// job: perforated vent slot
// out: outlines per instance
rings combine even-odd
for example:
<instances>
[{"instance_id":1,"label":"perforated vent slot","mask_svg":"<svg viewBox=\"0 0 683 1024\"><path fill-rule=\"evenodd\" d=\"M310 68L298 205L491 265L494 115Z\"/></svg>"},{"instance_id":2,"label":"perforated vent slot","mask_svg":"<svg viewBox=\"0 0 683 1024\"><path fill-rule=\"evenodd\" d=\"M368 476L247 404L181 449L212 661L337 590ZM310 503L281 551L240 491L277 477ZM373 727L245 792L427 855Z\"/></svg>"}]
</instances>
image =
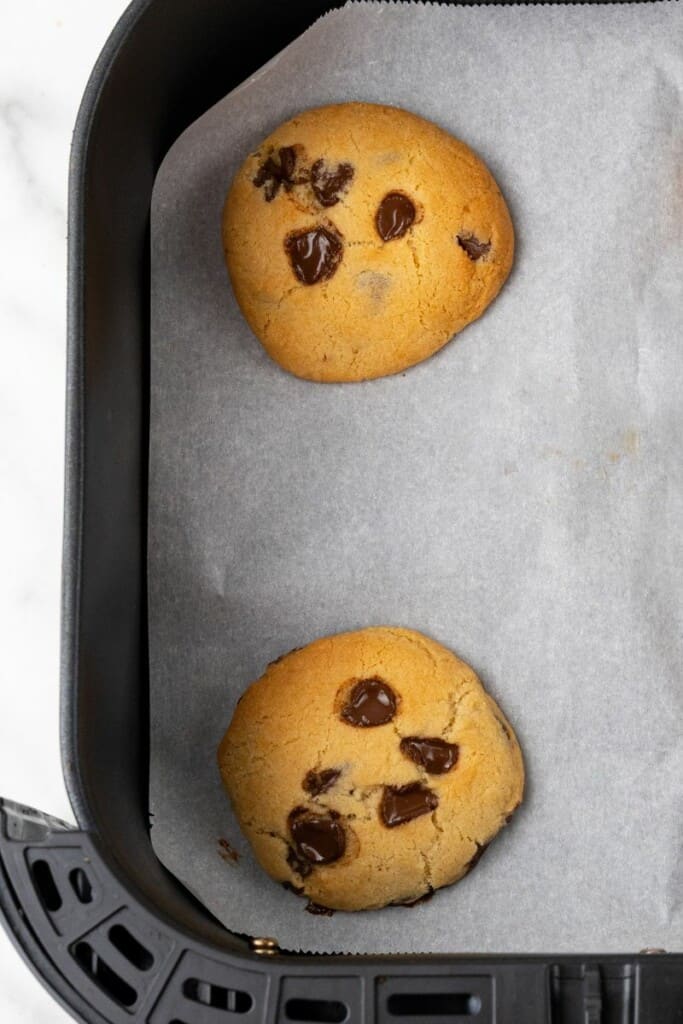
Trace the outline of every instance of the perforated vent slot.
<instances>
[{"instance_id":1,"label":"perforated vent slot","mask_svg":"<svg viewBox=\"0 0 683 1024\"><path fill-rule=\"evenodd\" d=\"M79 941L72 951L73 957L89 977L114 1001L126 1009L134 1005L137 999L137 994L134 988L116 973L111 968L99 955L90 944L84 941Z\"/></svg>"},{"instance_id":2,"label":"perforated vent slot","mask_svg":"<svg viewBox=\"0 0 683 1024\"><path fill-rule=\"evenodd\" d=\"M57 888L51 868L47 861L43 860L37 860L32 864L31 869L32 877L42 903L49 912L57 912L62 906L62 898Z\"/></svg>"},{"instance_id":3,"label":"perforated vent slot","mask_svg":"<svg viewBox=\"0 0 683 1024\"><path fill-rule=\"evenodd\" d=\"M154 957L131 933L126 927L120 924L115 924L109 930L109 939L122 956L140 971L147 971L154 965Z\"/></svg>"},{"instance_id":4,"label":"perforated vent slot","mask_svg":"<svg viewBox=\"0 0 683 1024\"><path fill-rule=\"evenodd\" d=\"M419 1018L440 1016L453 1018L478 1015L481 1009L481 999L476 995L465 993L445 993L397 993L390 996L387 1002L387 1010L390 1015L396 1017L410 1017Z\"/></svg>"},{"instance_id":5,"label":"perforated vent slot","mask_svg":"<svg viewBox=\"0 0 683 1024\"><path fill-rule=\"evenodd\" d=\"M85 871L81 868L73 868L69 874L69 882L79 902L83 904L88 904L92 902L93 898L92 886Z\"/></svg>"},{"instance_id":6,"label":"perforated vent slot","mask_svg":"<svg viewBox=\"0 0 683 1024\"><path fill-rule=\"evenodd\" d=\"M288 1020L299 1022L314 1022L314 1024L340 1024L348 1017L348 1008L343 1002L331 1000L318 1000L298 998L291 998L285 1005L285 1014Z\"/></svg>"},{"instance_id":7,"label":"perforated vent slot","mask_svg":"<svg viewBox=\"0 0 683 1024\"><path fill-rule=\"evenodd\" d=\"M188 978L183 985L183 994L188 1000L217 1009L240 1014L247 1013L253 1005L253 999L249 993L241 990L229 989L194 978Z\"/></svg>"}]
</instances>

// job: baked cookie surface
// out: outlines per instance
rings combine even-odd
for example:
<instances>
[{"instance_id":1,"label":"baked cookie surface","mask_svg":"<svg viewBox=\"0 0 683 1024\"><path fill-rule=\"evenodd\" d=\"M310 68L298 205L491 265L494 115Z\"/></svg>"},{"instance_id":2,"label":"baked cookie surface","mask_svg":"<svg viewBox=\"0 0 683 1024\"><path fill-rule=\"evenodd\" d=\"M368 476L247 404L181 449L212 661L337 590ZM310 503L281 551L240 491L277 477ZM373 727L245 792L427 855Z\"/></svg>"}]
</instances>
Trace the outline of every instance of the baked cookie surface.
<instances>
[{"instance_id":1,"label":"baked cookie surface","mask_svg":"<svg viewBox=\"0 0 683 1024\"><path fill-rule=\"evenodd\" d=\"M363 103L348 103L307 110L277 128L246 160L232 182L223 213L224 252L236 299L249 325L274 360L296 376L318 381L355 381L396 373L429 357L486 309L503 285L512 265L514 243L510 214L494 180L484 163L464 144L434 124L399 108Z\"/></svg>"},{"instance_id":2,"label":"baked cookie surface","mask_svg":"<svg viewBox=\"0 0 683 1024\"><path fill-rule=\"evenodd\" d=\"M219 769L241 827L262 867L275 879L302 893L318 906L346 910L377 908L392 903L413 903L466 875L521 802L524 784L523 758L512 728L471 669L441 645L416 632L398 628L376 627L320 639L279 659L243 694L218 751Z\"/></svg>"}]
</instances>

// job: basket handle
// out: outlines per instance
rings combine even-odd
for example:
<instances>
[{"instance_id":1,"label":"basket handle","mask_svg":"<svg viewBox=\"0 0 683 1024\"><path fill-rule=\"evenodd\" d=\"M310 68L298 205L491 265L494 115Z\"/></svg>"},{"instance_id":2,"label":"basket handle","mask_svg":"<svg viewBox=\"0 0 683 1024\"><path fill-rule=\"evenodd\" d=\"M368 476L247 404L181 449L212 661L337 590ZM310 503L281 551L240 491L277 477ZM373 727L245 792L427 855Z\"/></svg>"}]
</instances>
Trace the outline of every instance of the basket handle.
<instances>
[{"instance_id":1,"label":"basket handle","mask_svg":"<svg viewBox=\"0 0 683 1024\"><path fill-rule=\"evenodd\" d=\"M159 925L155 936L110 873L92 836L48 815L8 800L0 800L0 918L20 954L42 983L75 1018L87 1024L122 1024L147 1019L152 995L164 984L160 974L170 974L175 946L172 935L165 935Z\"/></svg>"},{"instance_id":2,"label":"basket handle","mask_svg":"<svg viewBox=\"0 0 683 1024\"><path fill-rule=\"evenodd\" d=\"M0 798L0 919L29 966L60 1003L82 1024L288 1024L292 1022L372 1024L568 1024L683 1024L683 955L648 949L636 955L589 958L578 956L503 956L418 958L293 957L257 946L241 954L204 944L163 919L137 899L115 875L94 836L32 809Z\"/></svg>"}]
</instances>

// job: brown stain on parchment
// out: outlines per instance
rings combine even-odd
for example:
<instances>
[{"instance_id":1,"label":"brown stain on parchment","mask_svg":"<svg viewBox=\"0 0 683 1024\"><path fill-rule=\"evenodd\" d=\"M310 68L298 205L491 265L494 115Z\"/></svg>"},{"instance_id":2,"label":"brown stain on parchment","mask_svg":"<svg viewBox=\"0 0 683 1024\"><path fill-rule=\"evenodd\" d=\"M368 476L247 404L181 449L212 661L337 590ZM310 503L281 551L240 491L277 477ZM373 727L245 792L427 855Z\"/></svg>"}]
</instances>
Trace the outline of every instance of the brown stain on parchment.
<instances>
[{"instance_id":1,"label":"brown stain on parchment","mask_svg":"<svg viewBox=\"0 0 683 1024\"><path fill-rule=\"evenodd\" d=\"M630 457L634 458L638 457L640 448L640 433L631 427L622 434L620 449L607 452L607 457L610 462L615 463L620 461L625 457Z\"/></svg>"},{"instance_id":2,"label":"brown stain on parchment","mask_svg":"<svg viewBox=\"0 0 683 1024\"><path fill-rule=\"evenodd\" d=\"M546 444L542 450L544 459L560 459L568 462L575 471L580 472L595 466L596 461L605 476L604 459L612 465L616 465L626 458L635 459L639 457L641 440L640 433L637 429L630 427L619 436L617 445L602 455L592 459L579 457L558 448ZM508 466L506 465L504 474L508 475Z\"/></svg>"},{"instance_id":3,"label":"brown stain on parchment","mask_svg":"<svg viewBox=\"0 0 683 1024\"><path fill-rule=\"evenodd\" d=\"M224 838L222 837L218 839L218 853L222 860L233 865L237 864L240 858L240 855L236 849Z\"/></svg>"}]
</instances>

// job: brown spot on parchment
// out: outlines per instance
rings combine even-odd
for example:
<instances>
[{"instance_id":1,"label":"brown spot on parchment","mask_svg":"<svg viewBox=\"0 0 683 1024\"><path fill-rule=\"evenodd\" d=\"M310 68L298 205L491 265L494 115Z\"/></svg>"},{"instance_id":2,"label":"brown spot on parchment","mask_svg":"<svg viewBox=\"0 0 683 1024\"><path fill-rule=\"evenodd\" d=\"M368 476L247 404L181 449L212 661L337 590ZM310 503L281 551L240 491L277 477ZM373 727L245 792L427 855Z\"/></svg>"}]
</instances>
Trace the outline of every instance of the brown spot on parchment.
<instances>
[{"instance_id":1,"label":"brown spot on parchment","mask_svg":"<svg viewBox=\"0 0 683 1024\"><path fill-rule=\"evenodd\" d=\"M221 837L218 840L218 851L220 858L229 863L236 865L240 859L240 855L236 849L229 843L227 839Z\"/></svg>"},{"instance_id":2,"label":"brown spot on parchment","mask_svg":"<svg viewBox=\"0 0 683 1024\"><path fill-rule=\"evenodd\" d=\"M620 439L620 445L618 449L609 451L606 454L608 460L612 463L617 463L627 456L634 458L638 457L640 446L640 433L632 427L624 431Z\"/></svg>"},{"instance_id":3,"label":"brown spot on parchment","mask_svg":"<svg viewBox=\"0 0 683 1024\"><path fill-rule=\"evenodd\" d=\"M624 432L623 443L625 453L632 456L636 456L639 454L640 444L640 435L638 431L633 428L630 428Z\"/></svg>"}]
</instances>

